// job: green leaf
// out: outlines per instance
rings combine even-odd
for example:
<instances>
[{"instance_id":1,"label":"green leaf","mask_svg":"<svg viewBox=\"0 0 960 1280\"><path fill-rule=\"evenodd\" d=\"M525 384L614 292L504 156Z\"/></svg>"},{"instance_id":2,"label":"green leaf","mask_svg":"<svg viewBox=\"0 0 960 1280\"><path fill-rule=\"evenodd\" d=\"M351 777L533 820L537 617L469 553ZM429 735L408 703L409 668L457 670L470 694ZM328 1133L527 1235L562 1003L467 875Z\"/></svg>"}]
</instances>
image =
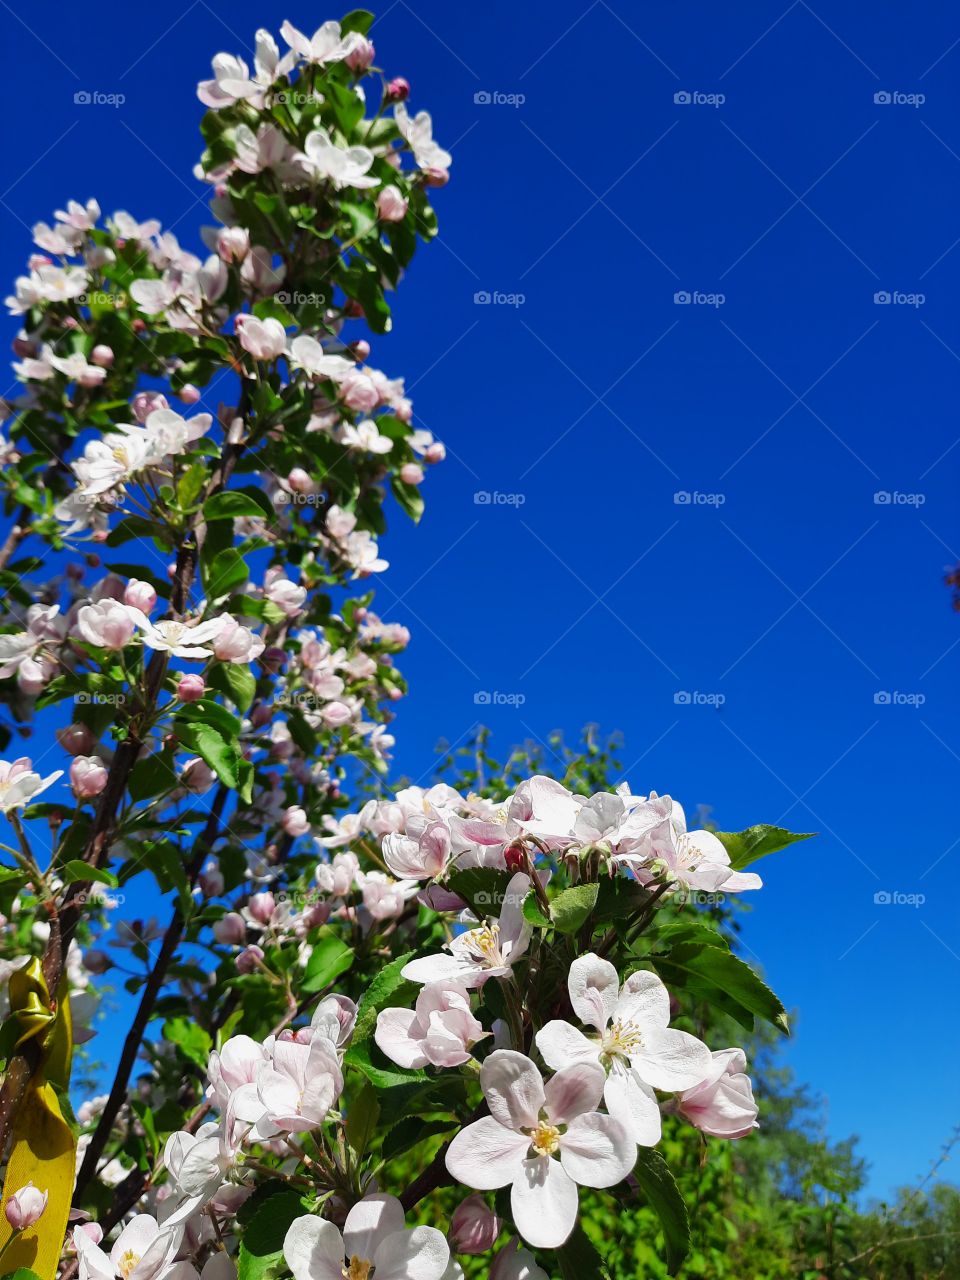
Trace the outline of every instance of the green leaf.
<instances>
[{"instance_id":1,"label":"green leaf","mask_svg":"<svg viewBox=\"0 0 960 1280\"><path fill-rule=\"evenodd\" d=\"M227 742L218 730L208 725L192 721L180 721L177 727L177 735L184 745L198 754L214 771L221 782L228 787L235 790L240 786L240 766L242 757L238 748L234 743Z\"/></svg>"},{"instance_id":2,"label":"green leaf","mask_svg":"<svg viewBox=\"0 0 960 1280\"><path fill-rule=\"evenodd\" d=\"M738 1018L745 1027L752 1029L751 1014L761 1017L789 1035L789 1020L785 1009L775 994L760 978L750 966L737 956L713 946L704 946L698 943L684 943L673 947L664 957L654 956L650 957L666 984L684 988L710 1000L717 991L731 998L739 1009L745 1011L747 1016Z\"/></svg>"},{"instance_id":3,"label":"green leaf","mask_svg":"<svg viewBox=\"0 0 960 1280\"><path fill-rule=\"evenodd\" d=\"M424 499L418 486L404 483L398 476L391 476L391 490L401 508L415 523L419 522L424 510Z\"/></svg>"},{"instance_id":4,"label":"green leaf","mask_svg":"<svg viewBox=\"0 0 960 1280\"><path fill-rule=\"evenodd\" d=\"M474 914L482 919L488 916L499 916L511 877L509 872L496 870L492 868L471 868L467 870L455 872L448 877L445 887L463 899Z\"/></svg>"},{"instance_id":5,"label":"green leaf","mask_svg":"<svg viewBox=\"0 0 960 1280\"><path fill-rule=\"evenodd\" d=\"M690 1249L690 1230L687 1209L678 1187L666 1163L657 1150L640 1146L634 1173L649 1203L658 1215L664 1237L667 1265L670 1273L675 1275Z\"/></svg>"},{"instance_id":6,"label":"green leaf","mask_svg":"<svg viewBox=\"0 0 960 1280\"><path fill-rule=\"evenodd\" d=\"M130 795L133 800L138 801L154 797L174 788L177 784L178 780L174 765L174 755L170 750L152 754L138 761L131 774L129 784Z\"/></svg>"},{"instance_id":7,"label":"green leaf","mask_svg":"<svg viewBox=\"0 0 960 1280\"><path fill-rule=\"evenodd\" d=\"M22 1267L11 1272L5 1273L2 1280L40 1280L36 1273L28 1268Z\"/></svg>"},{"instance_id":8,"label":"green leaf","mask_svg":"<svg viewBox=\"0 0 960 1280\"><path fill-rule=\"evenodd\" d=\"M375 1046L373 1039L378 1013L389 1004L405 1007L412 1004L419 989L418 985L401 978L401 970L412 957L413 952L406 952L380 971L370 984L361 1000L351 1044L345 1056L345 1062L356 1067L378 1088L389 1088L428 1079L423 1071L411 1071L395 1067Z\"/></svg>"},{"instance_id":9,"label":"green leaf","mask_svg":"<svg viewBox=\"0 0 960 1280\"><path fill-rule=\"evenodd\" d=\"M313 994L327 987L352 966L354 959L354 951L343 943L334 931L324 926L320 931L306 966L303 978L300 983L300 990L306 994Z\"/></svg>"},{"instance_id":10,"label":"green leaf","mask_svg":"<svg viewBox=\"0 0 960 1280\"><path fill-rule=\"evenodd\" d=\"M363 1156L375 1131L380 1114L380 1107L375 1090L370 1081L366 1080L357 1097L349 1104L346 1122L346 1135L350 1146L359 1158Z\"/></svg>"},{"instance_id":11,"label":"green leaf","mask_svg":"<svg viewBox=\"0 0 960 1280\"><path fill-rule=\"evenodd\" d=\"M185 1017L167 1019L162 1034L164 1039L176 1045L186 1058L205 1072L213 1042L208 1032L198 1024Z\"/></svg>"},{"instance_id":12,"label":"green leaf","mask_svg":"<svg viewBox=\"0 0 960 1280\"><path fill-rule=\"evenodd\" d=\"M214 494L203 503L203 516L206 521L212 521L244 517L275 518L275 513L267 496L254 488L246 488L235 490L227 490Z\"/></svg>"},{"instance_id":13,"label":"green leaf","mask_svg":"<svg viewBox=\"0 0 960 1280\"><path fill-rule=\"evenodd\" d=\"M282 1251L283 1241L287 1231L294 1220L303 1214L304 1210L300 1197L293 1190L287 1189L269 1196L249 1220L241 1242L238 1258L238 1280L262 1280L272 1269L285 1267Z\"/></svg>"},{"instance_id":14,"label":"green leaf","mask_svg":"<svg viewBox=\"0 0 960 1280\"><path fill-rule=\"evenodd\" d=\"M206 594L210 599L220 598L229 594L246 582L249 572L242 556L234 547L229 546L209 558L204 556L201 561L201 573ZM221 519L211 522L207 529L220 527L229 529L233 527Z\"/></svg>"},{"instance_id":15,"label":"green leaf","mask_svg":"<svg viewBox=\"0 0 960 1280\"><path fill-rule=\"evenodd\" d=\"M610 1274L595 1248L578 1224L564 1245L557 1249L556 1254L562 1280L610 1280Z\"/></svg>"},{"instance_id":16,"label":"green leaf","mask_svg":"<svg viewBox=\"0 0 960 1280\"><path fill-rule=\"evenodd\" d=\"M384 1137L382 1145L382 1155L385 1160L389 1160L429 1139L448 1133L457 1127L457 1121L453 1118L442 1120L426 1121L418 1116L408 1116L392 1127Z\"/></svg>"},{"instance_id":17,"label":"green leaf","mask_svg":"<svg viewBox=\"0 0 960 1280\"><path fill-rule=\"evenodd\" d=\"M205 676L211 685L230 699L241 713L246 712L253 700L256 690L256 677L249 667L238 663L223 662L210 668Z\"/></svg>"},{"instance_id":18,"label":"green leaf","mask_svg":"<svg viewBox=\"0 0 960 1280\"><path fill-rule=\"evenodd\" d=\"M533 927L542 928L552 928L551 920L542 913L535 892L531 889L524 900L522 911L524 920Z\"/></svg>"},{"instance_id":19,"label":"green leaf","mask_svg":"<svg viewBox=\"0 0 960 1280\"><path fill-rule=\"evenodd\" d=\"M73 883L91 881L104 884L112 888L117 888L119 883L116 875L102 868L95 867L79 859L75 859L67 862L60 870L65 883Z\"/></svg>"},{"instance_id":20,"label":"green leaf","mask_svg":"<svg viewBox=\"0 0 960 1280\"><path fill-rule=\"evenodd\" d=\"M768 855L779 851L795 842L812 838L816 833L792 833L780 827L763 824L758 824L738 833L715 832L716 836L723 844L730 858L731 865L735 870L739 870Z\"/></svg>"},{"instance_id":21,"label":"green leaf","mask_svg":"<svg viewBox=\"0 0 960 1280\"><path fill-rule=\"evenodd\" d=\"M357 32L363 35L367 34L374 20L374 15L366 10L358 9L350 12L341 20L341 31L343 35L349 32Z\"/></svg>"},{"instance_id":22,"label":"green leaf","mask_svg":"<svg viewBox=\"0 0 960 1280\"><path fill-rule=\"evenodd\" d=\"M560 932L566 934L576 933L583 925L596 905L600 886L596 883L589 883L575 886L563 891L552 900L550 906L551 918L555 928Z\"/></svg>"}]
</instances>

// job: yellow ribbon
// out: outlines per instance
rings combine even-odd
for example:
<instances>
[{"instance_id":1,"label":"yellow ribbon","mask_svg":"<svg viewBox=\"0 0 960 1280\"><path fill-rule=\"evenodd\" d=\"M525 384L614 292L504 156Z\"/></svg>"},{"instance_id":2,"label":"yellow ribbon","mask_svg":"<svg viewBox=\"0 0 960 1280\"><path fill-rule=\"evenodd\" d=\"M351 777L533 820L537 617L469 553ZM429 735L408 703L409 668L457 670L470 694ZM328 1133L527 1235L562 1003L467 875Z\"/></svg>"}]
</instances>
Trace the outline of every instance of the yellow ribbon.
<instances>
[{"instance_id":1,"label":"yellow ribbon","mask_svg":"<svg viewBox=\"0 0 960 1280\"><path fill-rule=\"evenodd\" d=\"M31 1039L39 1036L42 1056L36 1072L30 1080L14 1120L11 1153L6 1172L0 1217L0 1273L5 1275L20 1268L28 1268L43 1280L55 1280L67 1226L75 1176L76 1140L62 1113L56 1089L68 1089L73 1051L73 1032L66 975L61 980L55 1007L50 997L40 961L35 958L11 976L9 984L11 1015L22 1029L16 1044L18 1049ZM18 1233L8 1223L5 1212L8 1199L29 1182L49 1195L46 1208L36 1224Z\"/></svg>"}]
</instances>

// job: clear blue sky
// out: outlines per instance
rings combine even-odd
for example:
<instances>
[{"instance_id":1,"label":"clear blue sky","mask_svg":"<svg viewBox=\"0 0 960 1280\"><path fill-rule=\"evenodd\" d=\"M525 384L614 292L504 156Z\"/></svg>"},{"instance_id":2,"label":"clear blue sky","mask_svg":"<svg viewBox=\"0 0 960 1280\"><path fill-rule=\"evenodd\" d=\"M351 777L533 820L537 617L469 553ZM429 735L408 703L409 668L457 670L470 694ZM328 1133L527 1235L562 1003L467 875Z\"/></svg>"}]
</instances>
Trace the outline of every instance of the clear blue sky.
<instances>
[{"instance_id":1,"label":"clear blue sky","mask_svg":"<svg viewBox=\"0 0 960 1280\"><path fill-rule=\"evenodd\" d=\"M451 187L438 195L441 241L419 256L397 301L394 334L375 343L373 363L408 379L420 421L448 443L450 460L427 478L427 517L416 531L396 520L383 548L393 565L379 586L379 607L415 634L403 666L415 691L398 718L398 770L419 778L432 768L436 739L463 737L479 717L495 727L498 746L592 720L624 732L630 782L710 805L725 830L762 820L823 832L820 839L767 864L745 939L798 1019L789 1061L828 1101L832 1134L859 1133L877 1195L920 1177L958 1117L956 843L960 629L941 576L960 556L956 495L960 434L960 18L947 5L760 3L457 5L391 0L373 30L381 66L412 81L412 106L433 111L437 135L455 154ZM249 51L256 26L290 20L311 30L336 10L216 0L81 13L39 0L19 17L0 0L7 133L0 209L2 276L12 282L29 250L28 226L72 197L163 219L190 247L203 218L202 192L189 175L199 151L195 86L216 51ZM121 107L74 104L80 91L126 95ZM475 705L479 690L523 695L523 705ZM922 906L874 903L876 892L926 895ZM476 503L477 491L522 496L523 503ZM677 693L723 695L723 705L674 701ZM523 302L477 304L478 292L523 296ZM675 492L722 496L724 502L674 502ZM521 103L476 100L476 95L524 95ZM725 299L675 303L678 291ZM923 498L877 503L876 492Z\"/></svg>"}]
</instances>

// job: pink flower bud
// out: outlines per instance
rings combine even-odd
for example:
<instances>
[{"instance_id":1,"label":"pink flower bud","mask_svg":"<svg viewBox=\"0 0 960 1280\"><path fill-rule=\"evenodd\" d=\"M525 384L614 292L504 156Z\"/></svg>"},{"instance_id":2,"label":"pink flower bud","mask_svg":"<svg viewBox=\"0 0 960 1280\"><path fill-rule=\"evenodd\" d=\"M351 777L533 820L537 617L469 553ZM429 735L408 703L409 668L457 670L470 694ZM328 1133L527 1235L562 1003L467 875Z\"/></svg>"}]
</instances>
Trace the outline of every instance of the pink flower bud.
<instances>
[{"instance_id":1,"label":"pink flower bud","mask_svg":"<svg viewBox=\"0 0 960 1280\"><path fill-rule=\"evenodd\" d=\"M399 688L395 686L391 686L388 691L388 696L390 700L395 701L401 700L403 696L403 691Z\"/></svg>"},{"instance_id":2,"label":"pink flower bud","mask_svg":"<svg viewBox=\"0 0 960 1280\"><path fill-rule=\"evenodd\" d=\"M424 473L422 468L416 463L407 463L402 466L399 473L401 481L406 484L415 486L421 484L424 478Z\"/></svg>"},{"instance_id":3,"label":"pink flower bud","mask_svg":"<svg viewBox=\"0 0 960 1280\"><path fill-rule=\"evenodd\" d=\"M308 907L303 914L303 922L306 929L310 929L321 926L327 922L330 917L331 911L330 904L325 902L317 902Z\"/></svg>"},{"instance_id":4,"label":"pink flower bud","mask_svg":"<svg viewBox=\"0 0 960 1280\"><path fill-rule=\"evenodd\" d=\"M369 358L371 350L370 343L364 339L359 339L351 344L350 349L358 362L362 362Z\"/></svg>"},{"instance_id":5,"label":"pink flower bud","mask_svg":"<svg viewBox=\"0 0 960 1280\"><path fill-rule=\"evenodd\" d=\"M5 1208L6 1218L14 1231L21 1231L35 1224L43 1214L47 1204L48 1194L46 1190L40 1192L31 1181L8 1198Z\"/></svg>"},{"instance_id":6,"label":"pink flower bud","mask_svg":"<svg viewBox=\"0 0 960 1280\"><path fill-rule=\"evenodd\" d=\"M113 962L107 953L98 949L90 949L83 954L83 965L87 972L96 975L101 975L105 973L113 966Z\"/></svg>"},{"instance_id":7,"label":"pink flower bud","mask_svg":"<svg viewBox=\"0 0 960 1280\"><path fill-rule=\"evenodd\" d=\"M451 1243L456 1252L468 1254L481 1254L492 1249L501 1231L501 1223L494 1211L489 1208L481 1195L471 1195L462 1201L451 1216L450 1237Z\"/></svg>"},{"instance_id":8,"label":"pink flower bud","mask_svg":"<svg viewBox=\"0 0 960 1280\"><path fill-rule=\"evenodd\" d=\"M385 222L401 222L407 214L408 203L398 188L391 184L383 188L378 196L377 207L379 218Z\"/></svg>"},{"instance_id":9,"label":"pink flower bud","mask_svg":"<svg viewBox=\"0 0 960 1280\"><path fill-rule=\"evenodd\" d=\"M236 912L229 912L213 924L213 933L217 942L223 945L240 945L244 942L246 935L246 924L242 916Z\"/></svg>"},{"instance_id":10,"label":"pink flower bud","mask_svg":"<svg viewBox=\"0 0 960 1280\"><path fill-rule=\"evenodd\" d=\"M449 181L449 173L446 169L438 168L427 168L423 170L421 175L424 186L432 188L439 188L445 186Z\"/></svg>"},{"instance_id":11,"label":"pink flower bud","mask_svg":"<svg viewBox=\"0 0 960 1280\"><path fill-rule=\"evenodd\" d=\"M229 263L242 261L248 254L250 247L250 240L249 233L244 227L225 227L218 234L216 244L218 254L222 261Z\"/></svg>"},{"instance_id":12,"label":"pink flower bud","mask_svg":"<svg viewBox=\"0 0 960 1280\"><path fill-rule=\"evenodd\" d=\"M442 442L436 441L429 445L424 452L424 459L428 464L433 465L443 461L446 456L446 450L445 446Z\"/></svg>"},{"instance_id":13,"label":"pink flower bud","mask_svg":"<svg viewBox=\"0 0 960 1280\"><path fill-rule=\"evenodd\" d=\"M294 492L305 494L314 494L317 490L318 486L307 472L303 468L295 467L287 475L287 483Z\"/></svg>"},{"instance_id":14,"label":"pink flower bud","mask_svg":"<svg viewBox=\"0 0 960 1280\"><path fill-rule=\"evenodd\" d=\"M161 393L154 391L140 391L131 399L131 407L139 423L143 424L150 413L157 409L166 409L170 407L165 396Z\"/></svg>"},{"instance_id":15,"label":"pink flower bud","mask_svg":"<svg viewBox=\"0 0 960 1280\"><path fill-rule=\"evenodd\" d=\"M527 869L527 864L528 860L524 847L520 844L509 844L504 851L504 859L507 870L512 874Z\"/></svg>"},{"instance_id":16,"label":"pink flower bud","mask_svg":"<svg viewBox=\"0 0 960 1280\"><path fill-rule=\"evenodd\" d=\"M180 701L187 703L198 701L203 698L206 691L206 686L202 676L198 674L186 674L180 677L177 688L177 696Z\"/></svg>"},{"instance_id":17,"label":"pink flower bud","mask_svg":"<svg viewBox=\"0 0 960 1280\"><path fill-rule=\"evenodd\" d=\"M183 386L179 392L179 398L185 405L192 405L197 403L201 399L201 394L198 388L192 384L187 383Z\"/></svg>"},{"instance_id":18,"label":"pink flower bud","mask_svg":"<svg viewBox=\"0 0 960 1280\"><path fill-rule=\"evenodd\" d=\"M389 102L400 102L404 101L409 97L410 91L410 86L408 81L403 77L395 77L387 84L385 94Z\"/></svg>"},{"instance_id":19,"label":"pink flower bud","mask_svg":"<svg viewBox=\"0 0 960 1280\"><path fill-rule=\"evenodd\" d=\"M252 895L248 903L248 911L253 920L262 925L268 925L276 908L276 903L273 894L267 891Z\"/></svg>"},{"instance_id":20,"label":"pink flower bud","mask_svg":"<svg viewBox=\"0 0 960 1280\"><path fill-rule=\"evenodd\" d=\"M346 317L357 319L363 319L365 314L362 305L356 300L351 298L345 300L343 307L343 312Z\"/></svg>"},{"instance_id":21,"label":"pink flower bud","mask_svg":"<svg viewBox=\"0 0 960 1280\"><path fill-rule=\"evenodd\" d=\"M95 739L93 733L86 725L79 723L73 723L65 728L57 731L56 736L61 746L70 754L76 756L82 756L89 755L95 744Z\"/></svg>"},{"instance_id":22,"label":"pink flower bud","mask_svg":"<svg viewBox=\"0 0 960 1280\"><path fill-rule=\"evenodd\" d=\"M310 824L304 809L298 806L291 806L284 813L281 824L286 834L292 837L297 837L304 834L310 830Z\"/></svg>"},{"instance_id":23,"label":"pink flower bud","mask_svg":"<svg viewBox=\"0 0 960 1280\"><path fill-rule=\"evenodd\" d=\"M225 886L225 880L216 860L211 860L203 868L198 878L198 883L202 892L205 897L218 897L223 894Z\"/></svg>"},{"instance_id":24,"label":"pink flower bud","mask_svg":"<svg viewBox=\"0 0 960 1280\"><path fill-rule=\"evenodd\" d=\"M71 765L69 771L71 787L78 800L90 799L100 794L106 786L108 778L108 770L100 757L94 755L90 756L76 756Z\"/></svg>"},{"instance_id":25,"label":"pink flower bud","mask_svg":"<svg viewBox=\"0 0 960 1280\"><path fill-rule=\"evenodd\" d=\"M125 589L123 598L126 605L134 607L146 614L150 613L157 603L157 592L149 583L134 578L129 581Z\"/></svg>"},{"instance_id":26,"label":"pink flower bud","mask_svg":"<svg viewBox=\"0 0 960 1280\"><path fill-rule=\"evenodd\" d=\"M264 950L255 944L250 944L237 956L236 965L239 974L248 974L257 970L264 957Z\"/></svg>"},{"instance_id":27,"label":"pink flower bud","mask_svg":"<svg viewBox=\"0 0 960 1280\"><path fill-rule=\"evenodd\" d=\"M105 368L109 368L114 362L115 357L112 348L104 344L98 344L93 349L90 359L92 364Z\"/></svg>"},{"instance_id":28,"label":"pink flower bud","mask_svg":"<svg viewBox=\"0 0 960 1280\"><path fill-rule=\"evenodd\" d=\"M357 35L353 47L344 60L349 68L356 74L363 74L372 64L375 54L374 44L362 35Z\"/></svg>"}]
</instances>

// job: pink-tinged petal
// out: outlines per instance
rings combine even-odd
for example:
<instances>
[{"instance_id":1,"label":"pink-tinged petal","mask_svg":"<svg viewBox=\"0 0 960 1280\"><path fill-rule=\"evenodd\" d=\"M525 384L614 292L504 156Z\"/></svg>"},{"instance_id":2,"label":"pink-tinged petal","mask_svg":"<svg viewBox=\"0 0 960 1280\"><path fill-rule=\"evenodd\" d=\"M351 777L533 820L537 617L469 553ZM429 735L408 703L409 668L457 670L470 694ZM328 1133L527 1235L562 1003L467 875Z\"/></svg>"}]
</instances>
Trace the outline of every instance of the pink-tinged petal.
<instances>
[{"instance_id":1,"label":"pink-tinged petal","mask_svg":"<svg viewBox=\"0 0 960 1280\"><path fill-rule=\"evenodd\" d=\"M344 1243L340 1232L333 1223L312 1215L296 1218L287 1230L283 1245L284 1258L295 1280L341 1280L344 1260Z\"/></svg>"},{"instance_id":2,"label":"pink-tinged petal","mask_svg":"<svg viewBox=\"0 0 960 1280\"><path fill-rule=\"evenodd\" d=\"M546 1108L552 1124L557 1125L568 1124L578 1116L595 1111L602 1098L606 1074L600 1065L585 1062L565 1067L558 1071L545 1086Z\"/></svg>"},{"instance_id":3,"label":"pink-tinged petal","mask_svg":"<svg viewBox=\"0 0 960 1280\"><path fill-rule=\"evenodd\" d=\"M527 1056L512 1050L497 1050L484 1061L481 1071L481 1084L491 1115L502 1125L515 1130L536 1126L545 1100L543 1081L539 1070Z\"/></svg>"},{"instance_id":4,"label":"pink-tinged petal","mask_svg":"<svg viewBox=\"0 0 960 1280\"><path fill-rule=\"evenodd\" d=\"M503 1126L490 1115L477 1121L460 1131L452 1141L446 1155L446 1166L451 1175L465 1185L477 1190L495 1190L510 1183L518 1174L530 1144L529 1138Z\"/></svg>"},{"instance_id":5,"label":"pink-tinged petal","mask_svg":"<svg viewBox=\"0 0 960 1280\"><path fill-rule=\"evenodd\" d=\"M575 960L571 966L568 979L568 988L573 1009L580 1021L602 1032L613 1016L620 987L618 972L610 962L590 953Z\"/></svg>"},{"instance_id":6,"label":"pink-tinged petal","mask_svg":"<svg viewBox=\"0 0 960 1280\"><path fill-rule=\"evenodd\" d=\"M376 1280L442 1280L450 1259L449 1245L440 1231L426 1225L388 1235L379 1245L372 1259L375 1265L374 1272Z\"/></svg>"},{"instance_id":7,"label":"pink-tinged petal","mask_svg":"<svg viewBox=\"0 0 960 1280\"><path fill-rule=\"evenodd\" d=\"M160 1233L156 1219L147 1213L134 1216L123 1230L111 1250L110 1259L119 1273L120 1263L126 1253L130 1252L141 1258Z\"/></svg>"},{"instance_id":8,"label":"pink-tinged petal","mask_svg":"<svg viewBox=\"0 0 960 1280\"><path fill-rule=\"evenodd\" d=\"M637 1157L637 1146L620 1122L610 1116L595 1112L575 1118L562 1138L560 1158L565 1171L580 1185L595 1188L610 1187L621 1181L634 1167Z\"/></svg>"},{"instance_id":9,"label":"pink-tinged petal","mask_svg":"<svg viewBox=\"0 0 960 1280\"><path fill-rule=\"evenodd\" d=\"M388 1008L379 1012L374 1037L376 1043L383 1053L398 1065L405 1068L419 1068L425 1066L428 1061L417 1033L423 1030L415 1011L398 1008Z\"/></svg>"},{"instance_id":10,"label":"pink-tinged petal","mask_svg":"<svg viewBox=\"0 0 960 1280\"><path fill-rule=\"evenodd\" d=\"M628 1134L637 1144L650 1147L656 1145L660 1140L662 1132L661 1111L653 1089L644 1083L633 1070L616 1063L606 1081L604 1095L608 1112L621 1123Z\"/></svg>"},{"instance_id":11,"label":"pink-tinged petal","mask_svg":"<svg viewBox=\"0 0 960 1280\"><path fill-rule=\"evenodd\" d=\"M669 993L660 978L654 973L641 970L633 974L625 981L614 1011L614 1019L624 1023L631 1022L642 1028L666 1028L670 1019L670 1006Z\"/></svg>"},{"instance_id":12,"label":"pink-tinged petal","mask_svg":"<svg viewBox=\"0 0 960 1280\"><path fill-rule=\"evenodd\" d=\"M553 1069L557 1070L579 1062L599 1062L600 1046L598 1041L591 1041L578 1030L565 1021L555 1020L546 1024L536 1035L536 1045L545 1062Z\"/></svg>"},{"instance_id":13,"label":"pink-tinged petal","mask_svg":"<svg viewBox=\"0 0 960 1280\"><path fill-rule=\"evenodd\" d=\"M505 892L499 918L501 947L505 941L518 944L525 939L529 940L531 929L524 919L522 912L523 902L530 888L530 878L525 872L518 872L511 877ZM525 949L525 941L522 948L517 945L512 949L511 954L521 949Z\"/></svg>"},{"instance_id":14,"label":"pink-tinged petal","mask_svg":"<svg viewBox=\"0 0 960 1280\"><path fill-rule=\"evenodd\" d=\"M762 889L762 879L758 874L746 872L732 872L720 885L722 891L731 893Z\"/></svg>"},{"instance_id":15,"label":"pink-tinged petal","mask_svg":"<svg viewBox=\"0 0 960 1280\"><path fill-rule=\"evenodd\" d=\"M517 1230L527 1242L539 1248L555 1248L563 1244L573 1230L578 1212L578 1188L558 1161L546 1156L524 1161L520 1172L513 1182L511 1197L511 1209Z\"/></svg>"},{"instance_id":16,"label":"pink-tinged petal","mask_svg":"<svg viewBox=\"0 0 960 1280\"><path fill-rule=\"evenodd\" d=\"M489 1280L549 1280L547 1273L540 1268L533 1256L528 1250L520 1249L518 1240L515 1238L497 1253L490 1271Z\"/></svg>"},{"instance_id":17,"label":"pink-tinged petal","mask_svg":"<svg viewBox=\"0 0 960 1280\"><path fill-rule=\"evenodd\" d=\"M411 981L426 984L451 979L466 981L471 975L455 957L446 953L437 954L412 960L401 970L401 976Z\"/></svg>"},{"instance_id":18,"label":"pink-tinged petal","mask_svg":"<svg viewBox=\"0 0 960 1280\"><path fill-rule=\"evenodd\" d=\"M343 1235L346 1256L372 1260L378 1248L387 1237L404 1230L405 1216L400 1200L393 1196L381 1194L366 1197L352 1208L346 1218Z\"/></svg>"},{"instance_id":19,"label":"pink-tinged petal","mask_svg":"<svg viewBox=\"0 0 960 1280\"><path fill-rule=\"evenodd\" d=\"M690 1034L678 1030L667 1029L645 1032L641 1047L631 1055L631 1064L645 1081L655 1088L672 1092L691 1088L704 1080L711 1070L712 1058L707 1046Z\"/></svg>"}]
</instances>

